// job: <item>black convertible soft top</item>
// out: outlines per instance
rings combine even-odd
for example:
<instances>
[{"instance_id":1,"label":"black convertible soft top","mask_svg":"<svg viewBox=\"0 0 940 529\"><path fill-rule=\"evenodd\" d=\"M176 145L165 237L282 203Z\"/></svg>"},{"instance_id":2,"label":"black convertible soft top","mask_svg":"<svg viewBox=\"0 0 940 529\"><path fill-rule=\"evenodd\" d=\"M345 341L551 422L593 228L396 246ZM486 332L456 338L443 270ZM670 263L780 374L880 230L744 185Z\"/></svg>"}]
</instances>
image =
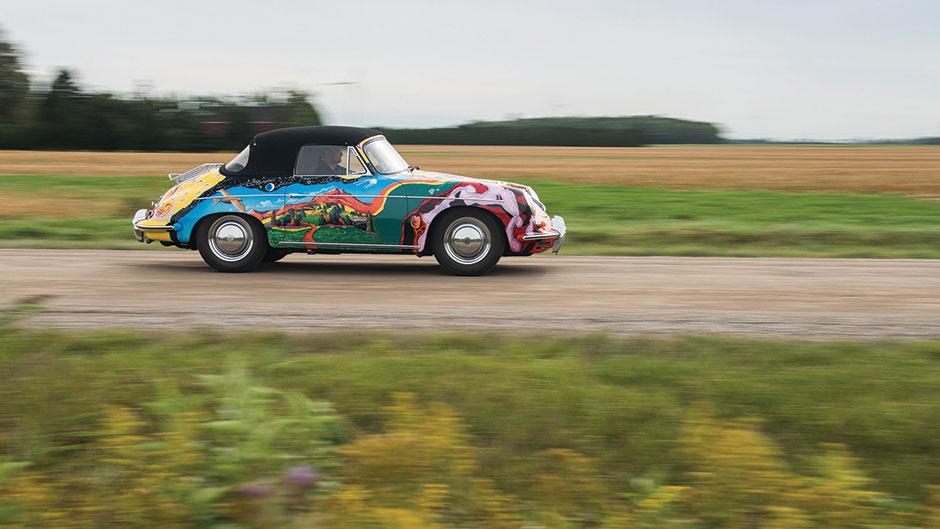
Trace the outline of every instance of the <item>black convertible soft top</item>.
<instances>
[{"instance_id":1,"label":"black convertible soft top","mask_svg":"<svg viewBox=\"0 0 940 529\"><path fill-rule=\"evenodd\" d=\"M300 147L306 145L357 145L367 138L382 135L380 131L374 129L338 126L309 126L279 129L258 134L251 140L249 162L240 172L227 171L223 166L220 171L227 176L250 177L266 177L287 176L292 174L297 153Z\"/></svg>"}]
</instances>

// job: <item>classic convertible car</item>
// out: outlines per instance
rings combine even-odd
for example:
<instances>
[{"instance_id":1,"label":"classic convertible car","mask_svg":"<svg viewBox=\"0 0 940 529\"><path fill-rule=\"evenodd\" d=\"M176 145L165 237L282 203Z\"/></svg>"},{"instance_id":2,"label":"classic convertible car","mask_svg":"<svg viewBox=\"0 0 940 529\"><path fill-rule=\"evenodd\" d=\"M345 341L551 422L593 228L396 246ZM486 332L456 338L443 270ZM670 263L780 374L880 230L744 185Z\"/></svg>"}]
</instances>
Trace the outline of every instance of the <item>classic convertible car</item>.
<instances>
[{"instance_id":1,"label":"classic convertible car","mask_svg":"<svg viewBox=\"0 0 940 529\"><path fill-rule=\"evenodd\" d=\"M148 209L140 209L132 219L136 240L198 250L208 265L222 272L253 271L262 261L275 261L292 252L321 253L402 253L434 256L445 270L455 275L479 275L488 272L503 255L530 255L551 249L557 253L567 232L562 217L550 218L535 192L529 186L422 171L406 162L379 131L361 128L324 126L288 128L257 134L246 148L227 164L205 164L178 175L169 175L176 184Z\"/></svg>"}]
</instances>

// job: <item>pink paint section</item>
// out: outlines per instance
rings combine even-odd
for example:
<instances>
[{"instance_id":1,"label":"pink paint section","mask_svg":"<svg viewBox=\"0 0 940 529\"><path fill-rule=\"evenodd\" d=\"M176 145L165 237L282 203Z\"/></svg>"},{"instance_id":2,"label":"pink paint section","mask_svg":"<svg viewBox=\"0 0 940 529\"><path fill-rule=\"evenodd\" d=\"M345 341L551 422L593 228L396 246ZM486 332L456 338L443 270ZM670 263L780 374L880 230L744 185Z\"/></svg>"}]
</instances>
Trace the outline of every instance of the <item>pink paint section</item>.
<instances>
[{"instance_id":1,"label":"pink paint section","mask_svg":"<svg viewBox=\"0 0 940 529\"><path fill-rule=\"evenodd\" d=\"M510 191L498 186L490 186L480 183L467 183L454 188L446 197L434 197L440 202L429 212L421 215L423 221L429 225L437 215L450 207L450 202L454 200L460 200L468 205L481 207L489 210L493 209L494 201L498 203L503 211L511 216L510 220L506 225L506 237L511 251L518 253L521 249L521 244L513 232L524 228L524 223L519 211L516 195ZM425 247L428 233L426 232L419 237L418 246L422 251Z\"/></svg>"}]
</instances>

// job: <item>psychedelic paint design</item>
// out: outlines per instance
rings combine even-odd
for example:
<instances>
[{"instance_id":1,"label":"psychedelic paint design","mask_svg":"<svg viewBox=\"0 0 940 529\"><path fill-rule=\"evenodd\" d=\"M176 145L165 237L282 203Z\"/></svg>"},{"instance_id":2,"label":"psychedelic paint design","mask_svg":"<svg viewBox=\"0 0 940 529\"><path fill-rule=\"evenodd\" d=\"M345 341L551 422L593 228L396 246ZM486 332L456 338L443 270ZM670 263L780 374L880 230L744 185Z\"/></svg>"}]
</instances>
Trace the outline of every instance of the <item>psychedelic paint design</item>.
<instances>
[{"instance_id":1,"label":"psychedelic paint design","mask_svg":"<svg viewBox=\"0 0 940 529\"><path fill-rule=\"evenodd\" d=\"M417 198L424 194L418 184L412 184L410 200L412 204L418 203L411 213L413 217L411 225L415 243L421 250L427 248L427 228L440 213L451 207L475 207L488 211L498 218L500 222L505 228L505 233L510 252L514 254L529 254L547 250L552 244L539 246L538 241L525 241L523 237L551 225L551 220L541 208L530 206L521 186L517 188L512 184L484 180L470 181L449 175L437 173L420 173L431 178L442 178L431 184L419 184L425 186L430 186L431 197L424 199ZM405 232L409 232L406 225Z\"/></svg>"},{"instance_id":2,"label":"psychedelic paint design","mask_svg":"<svg viewBox=\"0 0 940 529\"><path fill-rule=\"evenodd\" d=\"M565 234L564 220L559 217L550 218L532 189L518 184L422 171L408 165L376 130L345 127L304 127L261 133L229 164L206 164L181 175L171 175L175 183L149 210L139 210L133 220L135 235L142 242L155 241L184 248L197 248L209 265L221 271L247 271L263 260L276 260L291 252L341 252L433 254L441 262L444 247L453 260L441 264L452 273L476 275L490 269L501 255L528 255L559 248ZM434 223L446 211L450 220L439 226Z\"/></svg>"},{"instance_id":3,"label":"psychedelic paint design","mask_svg":"<svg viewBox=\"0 0 940 529\"><path fill-rule=\"evenodd\" d=\"M171 233L174 242L189 242L196 219L215 213L234 212L245 213L259 220L265 228L270 246L297 245L317 247L317 243L375 245L374 250L397 251L421 254L427 247L427 228L440 213L451 207L476 207L491 212L504 226L510 253L524 254L547 250L551 245L540 248L537 241L525 241L521 238L551 225L551 220L542 209L535 210L528 205L523 191L495 181L468 181L449 175L419 171L407 178L365 176L359 179L317 184L295 176L287 180L301 180L279 188L272 187L273 182L239 182L227 179L214 170L204 175L173 187L162 197L151 218L141 224L145 226L177 224L180 228Z\"/></svg>"}]
</instances>

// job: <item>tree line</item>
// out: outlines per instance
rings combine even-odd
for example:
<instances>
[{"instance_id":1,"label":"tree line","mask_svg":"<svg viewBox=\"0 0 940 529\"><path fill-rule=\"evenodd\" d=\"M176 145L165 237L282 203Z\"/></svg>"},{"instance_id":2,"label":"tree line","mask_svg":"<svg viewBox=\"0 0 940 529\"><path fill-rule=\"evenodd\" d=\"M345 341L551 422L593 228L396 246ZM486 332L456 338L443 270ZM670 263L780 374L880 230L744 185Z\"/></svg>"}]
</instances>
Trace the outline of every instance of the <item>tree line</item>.
<instances>
[{"instance_id":1,"label":"tree line","mask_svg":"<svg viewBox=\"0 0 940 529\"><path fill-rule=\"evenodd\" d=\"M283 127L321 124L321 118L306 92L296 91L235 98L201 97L178 98L149 96L145 94L121 95L105 92L82 90L71 70L61 68L49 86L37 86L23 70L18 50L5 40L0 29L0 149L49 149L155 151L237 151L256 133ZM713 124L656 116L630 116L626 117L560 117L472 123L450 128L402 129L379 127L393 143L428 144L590 146L634 146L670 143L720 143L719 130Z\"/></svg>"},{"instance_id":2,"label":"tree line","mask_svg":"<svg viewBox=\"0 0 940 529\"><path fill-rule=\"evenodd\" d=\"M559 117L522 119L503 121L477 122L449 128L419 129L382 129L392 143L416 144L517 145L575 146L606 146L627 147L654 144L709 144L723 142L718 129L714 124L657 116L628 116L624 117Z\"/></svg>"},{"instance_id":3,"label":"tree line","mask_svg":"<svg viewBox=\"0 0 940 529\"><path fill-rule=\"evenodd\" d=\"M195 97L180 99L139 94L121 96L106 92L85 91L79 86L72 71L60 69L49 87L36 87L23 70L18 51L0 35L0 149L52 149L158 151L239 151L255 133L282 127L320 124L321 120L307 93L295 91L273 94L259 94L239 98Z\"/></svg>"}]
</instances>

